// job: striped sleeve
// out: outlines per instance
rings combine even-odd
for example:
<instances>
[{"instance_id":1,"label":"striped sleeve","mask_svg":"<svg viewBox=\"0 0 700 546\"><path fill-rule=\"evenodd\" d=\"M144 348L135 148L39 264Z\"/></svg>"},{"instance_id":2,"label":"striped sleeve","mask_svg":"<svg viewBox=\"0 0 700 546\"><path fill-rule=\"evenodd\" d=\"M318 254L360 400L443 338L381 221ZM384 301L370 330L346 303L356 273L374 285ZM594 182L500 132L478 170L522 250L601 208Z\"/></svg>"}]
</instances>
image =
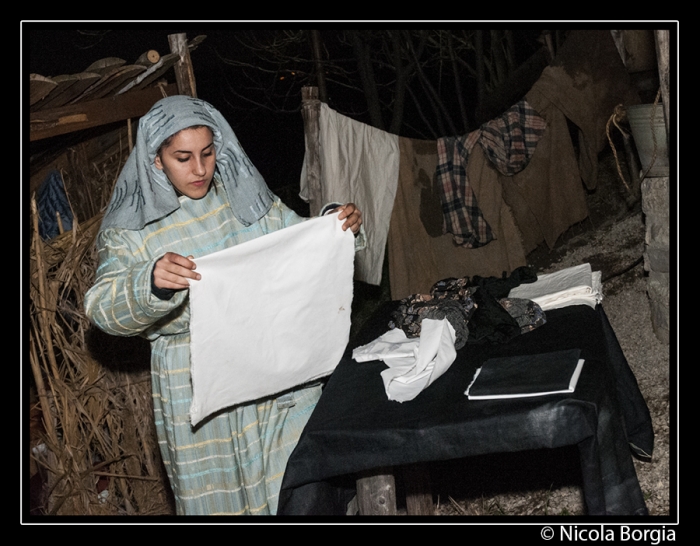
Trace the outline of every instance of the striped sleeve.
<instances>
[{"instance_id":1,"label":"striped sleeve","mask_svg":"<svg viewBox=\"0 0 700 546\"><path fill-rule=\"evenodd\" d=\"M118 229L108 229L98 234L99 265L96 276L96 282L85 296L85 310L87 315L96 326L111 335L130 336L141 334L184 302L187 291L178 291L171 300L161 300L151 292L151 273L157 258L142 258L135 240L136 232Z\"/></svg>"}]
</instances>

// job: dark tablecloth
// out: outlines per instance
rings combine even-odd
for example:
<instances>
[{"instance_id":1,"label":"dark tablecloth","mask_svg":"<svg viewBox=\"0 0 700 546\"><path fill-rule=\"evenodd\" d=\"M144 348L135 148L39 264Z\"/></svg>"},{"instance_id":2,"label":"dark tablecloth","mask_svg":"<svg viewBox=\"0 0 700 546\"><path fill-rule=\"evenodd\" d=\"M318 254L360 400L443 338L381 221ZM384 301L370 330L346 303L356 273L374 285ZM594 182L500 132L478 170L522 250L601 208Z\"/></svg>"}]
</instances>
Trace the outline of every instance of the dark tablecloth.
<instances>
[{"instance_id":1,"label":"dark tablecloth","mask_svg":"<svg viewBox=\"0 0 700 546\"><path fill-rule=\"evenodd\" d=\"M631 455L651 456L654 438L648 408L602 307L572 306L546 312L547 324L503 344L466 344L448 371L410 402L398 403L387 399L380 373L387 366L381 361L358 363L351 359L352 348L374 340L388 330L388 315L398 302L390 302L380 309L351 344L331 377L288 463L280 495L278 514L345 515L355 473L381 467L451 459L484 454L578 445L582 470L584 495L589 515L647 515ZM548 352L579 347L585 362L575 393L516 399L470 401L464 394L477 369L487 358Z\"/></svg>"}]
</instances>

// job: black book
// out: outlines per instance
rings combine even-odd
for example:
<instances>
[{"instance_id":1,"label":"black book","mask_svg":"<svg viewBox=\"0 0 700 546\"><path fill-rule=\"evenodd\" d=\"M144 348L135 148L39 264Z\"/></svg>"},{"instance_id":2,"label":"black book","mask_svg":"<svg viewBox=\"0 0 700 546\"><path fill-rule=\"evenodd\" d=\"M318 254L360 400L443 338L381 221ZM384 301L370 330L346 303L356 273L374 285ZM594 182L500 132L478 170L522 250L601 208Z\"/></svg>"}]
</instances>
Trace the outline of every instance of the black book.
<instances>
[{"instance_id":1,"label":"black book","mask_svg":"<svg viewBox=\"0 0 700 546\"><path fill-rule=\"evenodd\" d=\"M477 370L471 383L465 393L470 400L480 400L527 397L574 392L584 361L580 356L580 348L539 354L494 358L488 360Z\"/></svg>"}]
</instances>

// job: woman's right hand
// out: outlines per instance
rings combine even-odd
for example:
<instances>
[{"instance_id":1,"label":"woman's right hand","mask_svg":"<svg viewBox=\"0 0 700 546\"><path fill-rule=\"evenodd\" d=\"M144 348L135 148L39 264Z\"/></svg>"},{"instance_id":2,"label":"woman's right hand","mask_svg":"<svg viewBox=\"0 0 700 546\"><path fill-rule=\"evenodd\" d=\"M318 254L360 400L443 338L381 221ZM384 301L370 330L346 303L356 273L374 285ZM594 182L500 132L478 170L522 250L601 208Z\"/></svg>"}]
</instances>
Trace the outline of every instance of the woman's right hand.
<instances>
[{"instance_id":1,"label":"woman's right hand","mask_svg":"<svg viewBox=\"0 0 700 546\"><path fill-rule=\"evenodd\" d=\"M202 276L195 272L196 264L192 260L193 256L185 257L172 252L168 252L156 262L153 272L153 279L156 287L161 288L177 290L190 287L188 279L200 280Z\"/></svg>"}]
</instances>

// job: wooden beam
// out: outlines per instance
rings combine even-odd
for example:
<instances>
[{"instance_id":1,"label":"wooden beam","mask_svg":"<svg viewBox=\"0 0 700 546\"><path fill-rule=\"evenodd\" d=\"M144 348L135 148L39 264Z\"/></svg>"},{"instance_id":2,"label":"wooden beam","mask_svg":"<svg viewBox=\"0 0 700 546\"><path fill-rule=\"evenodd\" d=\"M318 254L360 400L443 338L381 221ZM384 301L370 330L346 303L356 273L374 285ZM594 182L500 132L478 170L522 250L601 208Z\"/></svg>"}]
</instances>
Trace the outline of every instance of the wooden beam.
<instances>
[{"instance_id":1,"label":"wooden beam","mask_svg":"<svg viewBox=\"0 0 700 546\"><path fill-rule=\"evenodd\" d=\"M197 97L195 78L187 41L185 33L168 35L168 39L171 50L171 53L179 55L179 60L174 67L176 79L180 94L184 94L193 97Z\"/></svg>"},{"instance_id":2,"label":"wooden beam","mask_svg":"<svg viewBox=\"0 0 700 546\"><path fill-rule=\"evenodd\" d=\"M165 96L178 95L178 90L176 84L171 84L162 88L154 87L139 91L135 91L112 97L79 103L57 108L38 111L30 114L30 142L128 119L141 117L150 109L153 104Z\"/></svg>"}]
</instances>

